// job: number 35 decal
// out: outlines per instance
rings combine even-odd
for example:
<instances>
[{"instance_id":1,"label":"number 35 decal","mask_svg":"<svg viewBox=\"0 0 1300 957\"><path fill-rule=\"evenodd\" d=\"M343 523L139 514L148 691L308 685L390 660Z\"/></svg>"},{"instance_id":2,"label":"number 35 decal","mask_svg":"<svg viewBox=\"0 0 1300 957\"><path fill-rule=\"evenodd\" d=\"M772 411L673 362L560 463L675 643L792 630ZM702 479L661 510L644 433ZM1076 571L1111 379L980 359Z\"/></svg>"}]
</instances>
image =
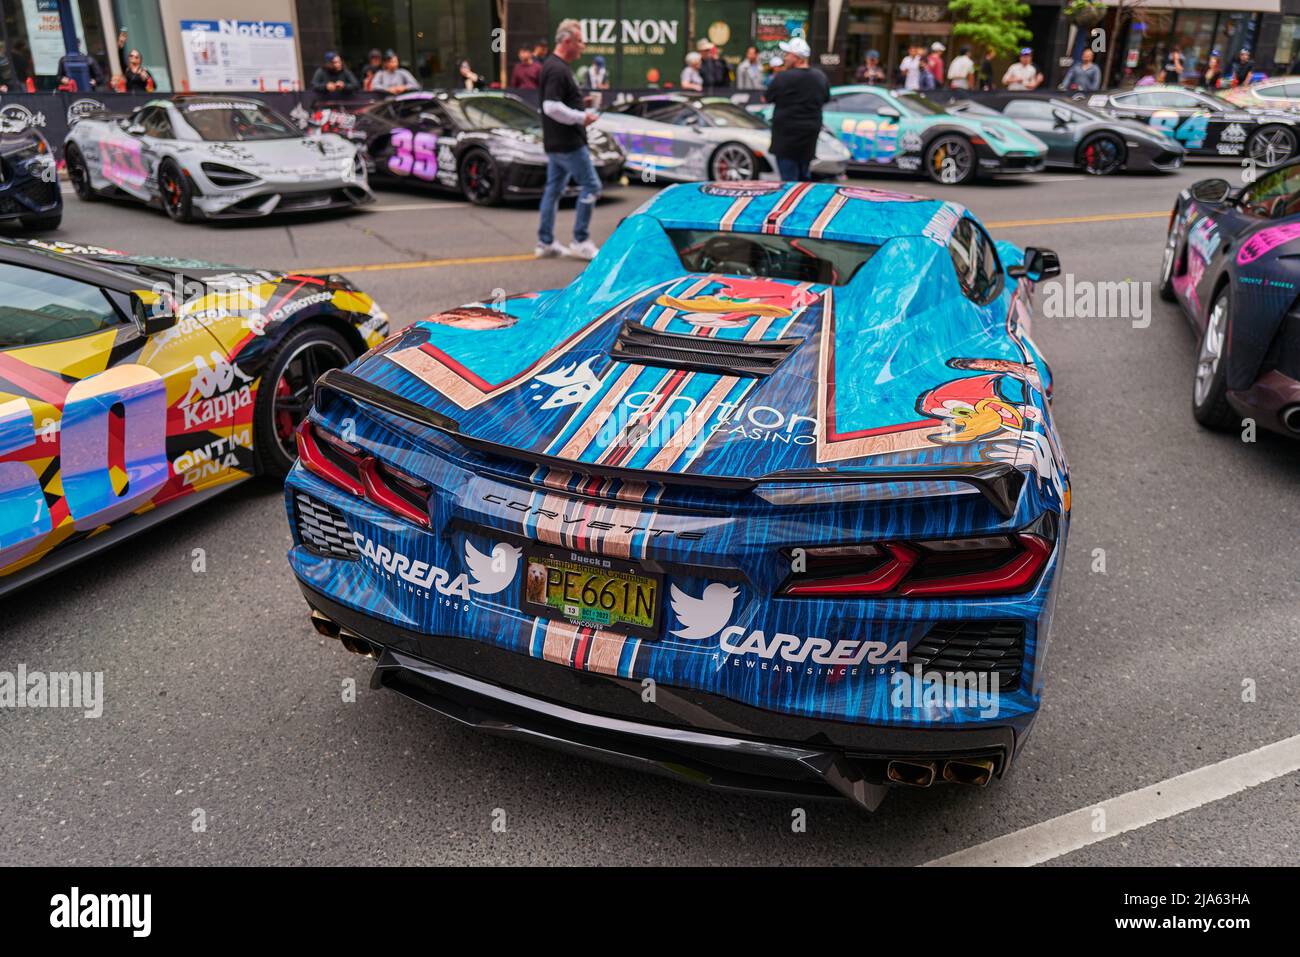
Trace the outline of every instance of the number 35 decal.
<instances>
[{"instance_id":1,"label":"number 35 decal","mask_svg":"<svg viewBox=\"0 0 1300 957\"><path fill-rule=\"evenodd\" d=\"M416 133L410 129L400 128L392 130L391 144L395 153L388 160L388 170L395 175L406 176L412 175L422 180L433 180L438 170L437 151L437 135L430 133Z\"/></svg>"},{"instance_id":2,"label":"number 35 decal","mask_svg":"<svg viewBox=\"0 0 1300 957\"><path fill-rule=\"evenodd\" d=\"M142 505L166 483L169 473L166 445L166 392L164 380L153 370L139 365L124 365L80 380L67 391L59 433L59 456L63 495L77 531L88 531L121 518ZM23 461L0 462L0 567L7 566L35 549L54 526L41 484L34 470ZM36 446L39 440L31 407L25 398L16 398L0 404L0 456L12 455ZM116 466L126 478L120 491L116 490L112 470Z\"/></svg>"}]
</instances>

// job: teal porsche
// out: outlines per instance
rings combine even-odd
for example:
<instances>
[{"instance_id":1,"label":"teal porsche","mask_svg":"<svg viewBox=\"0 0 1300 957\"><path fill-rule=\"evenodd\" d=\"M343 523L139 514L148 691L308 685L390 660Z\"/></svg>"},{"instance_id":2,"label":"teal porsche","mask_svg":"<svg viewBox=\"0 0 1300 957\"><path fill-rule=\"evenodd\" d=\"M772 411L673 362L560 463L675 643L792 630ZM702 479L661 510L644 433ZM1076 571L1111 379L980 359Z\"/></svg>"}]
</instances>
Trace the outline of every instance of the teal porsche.
<instances>
[{"instance_id":1,"label":"teal porsche","mask_svg":"<svg viewBox=\"0 0 1300 957\"><path fill-rule=\"evenodd\" d=\"M968 183L980 176L1034 173L1044 168L1048 147L1035 136L1008 123L978 116L948 113L943 107L915 92L894 92L878 86L848 85L831 88L831 99L824 109L824 125L847 146L851 155L849 169L861 172L879 171L916 174L923 172L936 182L948 184ZM758 112L770 113L770 105Z\"/></svg>"}]
</instances>

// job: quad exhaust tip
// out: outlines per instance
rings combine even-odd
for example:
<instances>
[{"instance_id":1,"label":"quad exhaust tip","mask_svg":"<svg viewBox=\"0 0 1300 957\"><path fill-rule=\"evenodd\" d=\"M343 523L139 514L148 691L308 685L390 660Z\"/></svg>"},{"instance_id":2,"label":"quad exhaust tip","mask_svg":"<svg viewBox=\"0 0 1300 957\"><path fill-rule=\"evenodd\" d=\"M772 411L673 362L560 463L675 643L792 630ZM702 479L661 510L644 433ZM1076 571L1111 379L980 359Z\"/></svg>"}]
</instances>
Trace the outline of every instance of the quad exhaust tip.
<instances>
[{"instance_id":1,"label":"quad exhaust tip","mask_svg":"<svg viewBox=\"0 0 1300 957\"><path fill-rule=\"evenodd\" d=\"M366 639L344 628L335 621L317 610L313 609L310 616L311 623L316 632L325 637L339 640L348 651L369 658L377 660L380 656L381 648Z\"/></svg>"},{"instance_id":2,"label":"quad exhaust tip","mask_svg":"<svg viewBox=\"0 0 1300 957\"><path fill-rule=\"evenodd\" d=\"M932 761L925 762L901 760L891 760L887 766L886 777L892 782L912 787L927 788L933 784L937 773L936 763Z\"/></svg>"},{"instance_id":3,"label":"quad exhaust tip","mask_svg":"<svg viewBox=\"0 0 1300 957\"><path fill-rule=\"evenodd\" d=\"M985 786L992 780L994 769L994 763L992 759L963 759L961 760L949 760L944 764L942 777L945 781L981 787Z\"/></svg>"},{"instance_id":4,"label":"quad exhaust tip","mask_svg":"<svg viewBox=\"0 0 1300 957\"><path fill-rule=\"evenodd\" d=\"M341 628L338 624L317 610L313 609L310 616L311 623L315 631L324 637L336 639L340 637Z\"/></svg>"},{"instance_id":5,"label":"quad exhaust tip","mask_svg":"<svg viewBox=\"0 0 1300 957\"><path fill-rule=\"evenodd\" d=\"M1296 404L1284 409L1280 414L1281 420L1284 426L1293 433L1300 434L1300 404Z\"/></svg>"}]
</instances>

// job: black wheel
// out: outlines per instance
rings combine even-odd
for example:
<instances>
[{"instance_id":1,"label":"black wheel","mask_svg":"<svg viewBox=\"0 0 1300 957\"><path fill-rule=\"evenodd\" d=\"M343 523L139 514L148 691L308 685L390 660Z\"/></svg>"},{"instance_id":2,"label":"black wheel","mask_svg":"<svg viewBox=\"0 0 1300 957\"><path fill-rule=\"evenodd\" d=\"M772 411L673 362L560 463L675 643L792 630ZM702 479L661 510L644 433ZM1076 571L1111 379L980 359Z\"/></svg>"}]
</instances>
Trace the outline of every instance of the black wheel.
<instances>
[{"instance_id":1,"label":"black wheel","mask_svg":"<svg viewBox=\"0 0 1300 957\"><path fill-rule=\"evenodd\" d=\"M62 217L62 209L54 213L40 216L31 216L21 217L19 221L22 228L29 231L47 231L56 229L61 225Z\"/></svg>"},{"instance_id":2,"label":"black wheel","mask_svg":"<svg viewBox=\"0 0 1300 957\"><path fill-rule=\"evenodd\" d=\"M462 193L472 202L479 205L496 205L500 203L502 192L502 182L496 162L486 152L477 149L467 152L460 161L459 178Z\"/></svg>"},{"instance_id":3,"label":"black wheel","mask_svg":"<svg viewBox=\"0 0 1300 957\"><path fill-rule=\"evenodd\" d=\"M1108 133L1097 133L1087 138L1079 148L1077 164L1083 172L1092 175L1109 175L1121 169L1125 163L1126 154L1123 142L1115 135Z\"/></svg>"},{"instance_id":4,"label":"black wheel","mask_svg":"<svg viewBox=\"0 0 1300 957\"><path fill-rule=\"evenodd\" d=\"M1226 378L1224 358L1230 321L1230 288L1225 286L1215 299L1199 346L1192 401L1192 411L1197 422L1210 429L1225 431L1237 426L1240 422L1227 402Z\"/></svg>"},{"instance_id":5,"label":"black wheel","mask_svg":"<svg viewBox=\"0 0 1300 957\"><path fill-rule=\"evenodd\" d=\"M731 181L752 180L756 178L756 158L753 152L743 144L735 142L721 144L714 152L709 162L709 178L714 181Z\"/></svg>"},{"instance_id":6,"label":"black wheel","mask_svg":"<svg viewBox=\"0 0 1300 957\"><path fill-rule=\"evenodd\" d=\"M69 144L66 149L65 156L65 162L67 173L76 194L80 200L88 202L94 201L99 198L91 183L89 171L81 152L75 144Z\"/></svg>"},{"instance_id":7,"label":"black wheel","mask_svg":"<svg viewBox=\"0 0 1300 957\"><path fill-rule=\"evenodd\" d=\"M935 182L951 185L962 185L971 182L975 177L977 170L976 156L973 144L965 137L955 134L945 134L937 137L930 143L925 152L925 166L927 174Z\"/></svg>"},{"instance_id":8,"label":"black wheel","mask_svg":"<svg viewBox=\"0 0 1300 957\"><path fill-rule=\"evenodd\" d=\"M259 385L254 412L255 450L260 473L283 478L297 457L295 431L312 406L314 381L326 370L346 366L354 357L353 349L339 333L322 325L310 324L291 333L277 348Z\"/></svg>"},{"instance_id":9,"label":"black wheel","mask_svg":"<svg viewBox=\"0 0 1300 957\"><path fill-rule=\"evenodd\" d=\"M1248 155L1260 166L1271 167L1285 162L1296 154L1297 136L1292 129L1279 125L1269 125L1257 130L1250 138L1247 144Z\"/></svg>"},{"instance_id":10,"label":"black wheel","mask_svg":"<svg viewBox=\"0 0 1300 957\"><path fill-rule=\"evenodd\" d=\"M172 160L166 160L159 166L158 177L158 187L163 209L172 220L183 223L190 223L193 218L192 202L193 196L193 186Z\"/></svg>"},{"instance_id":11,"label":"black wheel","mask_svg":"<svg viewBox=\"0 0 1300 957\"><path fill-rule=\"evenodd\" d=\"M1166 301L1171 302L1177 301L1173 281L1177 261L1178 243L1178 234L1175 225L1171 223L1162 255L1162 263L1158 291L1161 298Z\"/></svg>"}]
</instances>

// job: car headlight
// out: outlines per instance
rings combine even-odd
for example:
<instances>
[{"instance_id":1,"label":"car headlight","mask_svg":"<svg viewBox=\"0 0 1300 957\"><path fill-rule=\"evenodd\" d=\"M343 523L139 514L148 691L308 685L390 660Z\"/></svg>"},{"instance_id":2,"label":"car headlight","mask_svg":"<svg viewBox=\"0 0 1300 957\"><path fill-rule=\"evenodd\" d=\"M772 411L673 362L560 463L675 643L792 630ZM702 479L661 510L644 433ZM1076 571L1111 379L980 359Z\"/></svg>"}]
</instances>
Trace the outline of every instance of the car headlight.
<instances>
[{"instance_id":1,"label":"car headlight","mask_svg":"<svg viewBox=\"0 0 1300 957\"><path fill-rule=\"evenodd\" d=\"M214 184L220 187L235 187L247 185L258 180L256 175L227 165L211 162L202 162L200 165L203 172Z\"/></svg>"},{"instance_id":2,"label":"car headlight","mask_svg":"<svg viewBox=\"0 0 1300 957\"><path fill-rule=\"evenodd\" d=\"M4 155L11 162L18 163L44 155L48 155L48 146L43 138L37 137L34 142L22 146Z\"/></svg>"}]
</instances>

